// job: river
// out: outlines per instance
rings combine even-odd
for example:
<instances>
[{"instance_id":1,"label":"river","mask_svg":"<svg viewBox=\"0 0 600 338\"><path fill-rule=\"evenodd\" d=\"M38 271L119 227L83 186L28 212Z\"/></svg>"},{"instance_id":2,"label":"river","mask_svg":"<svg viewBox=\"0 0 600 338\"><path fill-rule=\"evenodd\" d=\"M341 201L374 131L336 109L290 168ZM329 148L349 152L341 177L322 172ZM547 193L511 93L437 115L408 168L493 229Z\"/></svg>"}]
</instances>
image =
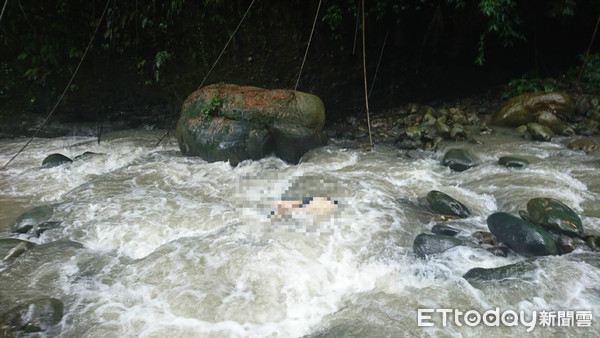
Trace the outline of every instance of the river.
<instances>
[{"instance_id":1,"label":"river","mask_svg":"<svg viewBox=\"0 0 600 338\"><path fill-rule=\"evenodd\" d=\"M43 296L55 297L65 303L62 321L44 334L51 336L74 337L219 337L236 336L275 337L326 336L412 336L440 337L525 335L527 326L442 325L439 312L432 315L433 326L418 327L417 309L451 309L484 311L498 307L503 311L592 311L591 327L535 327L532 336L600 336L600 267L594 262L572 259L579 251L563 256L542 257L528 263L533 268L507 279L472 285L461 276L474 267L492 268L526 260L512 251L507 257L497 257L484 250L461 245L426 260L413 257L412 242L419 233L429 231L436 221L403 201L414 201L431 190L441 190L467 205L473 216L454 224L466 234L487 229L486 218L496 210L516 214L533 197L551 197L561 200L579 214L586 230L600 232L600 150L589 155L566 148L567 138L548 143L525 140L506 130L480 137L484 144L444 143L436 153L427 154L421 159L410 159L392 145L379 145L371 152L350 148L345 140L332 140L330 145L307 153L299 165L290 165L274 157L244 162L234 168L223 162L208 163L198 158L184 158L174 142L154 147L162 131L137 130L111 133L99 145L93 137L65 137L35 140L7 169L0 171L0 237L18 237L8 230L23 211L42 205L53 205L52 219L63 223L38 237L18 236L40 244L0 269L0 303L18 304L20 300ZM268 218L277 200L290 196L326 196L338 201L336 212L318 216L299 209L289 218L277 220ZM468 147L481 164L464 172L454 172L440 164L444 151L453 147ZM59 152L71 158L88 151L104 154L43 170L40 163L49 154ZM4 139L0 141L0 163L4 164L27 140ZM524 169L508 169L497 164L498 157L517 154L532 163Z\"/></svg>"}]
</instances>

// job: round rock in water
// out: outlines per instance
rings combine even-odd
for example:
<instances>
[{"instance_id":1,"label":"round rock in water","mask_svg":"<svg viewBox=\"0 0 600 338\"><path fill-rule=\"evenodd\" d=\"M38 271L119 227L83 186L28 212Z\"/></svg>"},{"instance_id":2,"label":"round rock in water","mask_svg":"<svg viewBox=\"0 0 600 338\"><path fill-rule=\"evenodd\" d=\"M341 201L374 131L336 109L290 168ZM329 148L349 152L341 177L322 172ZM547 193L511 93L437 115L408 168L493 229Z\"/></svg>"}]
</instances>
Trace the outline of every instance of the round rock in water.
<instances>
[{"instance_id":1,"label":"round rock in water","mask_svg":"<svg viewBox=\"0 0 600 338\"><path fill-rule=\"evenodd\" d=\"M470 217L471 213L467 207L460 202L448 195L442 192L433 190L429 192L426 196L426 201L430 209L436 213L446 215L455 216L461 218L465 218Z\"/></svg>"},{"instance_id":2,"label":"round rock in water","mask_svg":"<svg viewBox=\"0 0 600 338\"><path fill-rule=\"evenodd\" d=\"M573 141L567 145L568 148L574 150L582 150L587 154L588 154L594 151L599 147L597 143L591 140L587 139L578 139L574 141Z\"/></svg>"},{"instance_id":3,"label":"round rock in water","mask_svg":"<svg viewBox=\"0 0 600 338\"><path fill-rule=\"evenodd\" d=\"M63 155L58 153L55 153L48 156L43 160L42 165L43 168L49 168L61 165L65 163L69 163L73 162L71 159Z\"/></svg>"},{"instance_id":4,"label":"round rock in water","mask_svg":"<svg viewBox=\"0 0 600 338\"><path fill-rule=\"evenodd\" d=\"M581 219L575 212L562 202L558 200L550 198L534 198L527 203L528 218L531 222L539 225L545 228L560 232L561 233L573 236L578 236L582 234L584 230Z\"/></svg>"},{"instance_id":5,"label":"round rock in water","mask_svg":"<svg viewBox=\"0 0 600 338\"><path fill-rule=\"evenodd\" d=\"M511 249L520 254L526 256L533 256L556 255L558 254L555 241L547 231L515 216L502 212L491 214L487 219L488 227L491 233L499 240Z\"/></svg>"},{"instance_id":6,"label":"round rock in water","mask_svg":"<svg viewBox=\"0 0 600 338\"><path fill-rule=\"evenodd\" d=\"M476 166L477 164L477 160L467 150L463 149L450 149L445 155L443 159L442 164L449 167L454 170L461 172Z\"/></svg>"},{"instance_id":7,"label":"round rock in water","mask_svg":"<svg viewBox=\"0 0 600 338\"><path fill-rule=\"evenodd\" d=\"M505 156L500 158L498 162L499 164L507 167L508 168L521 168L526 166L530 163L526 160L521 158L509 156Z\"/></svg>"},{"instance_id":8,"label":"round rock in water","mask_svg":"<svg viewBox=\"0 0 600 338\"><path fill-rule=\"evenodd\" d=\"M415 239L413 243L413 250L415 255L420 258L424 259L431 255L443 252L453 247L457 246L464 245L463 241L454 237L442 235L433 235L429 234L421 233Z\"/></svg>"},{"instance_id":9,"label":"round rock in water","mask_svg":"<svg viewBox=\"0 0 600 338\"><path fill-rule=\"evenodd\" d=\"M531 135L534 140L543 141L549 142L555 135L552 130L545 126L537 123L531 123L527 124L527 131L531 134Z\"/></svg>"}]
</instances>

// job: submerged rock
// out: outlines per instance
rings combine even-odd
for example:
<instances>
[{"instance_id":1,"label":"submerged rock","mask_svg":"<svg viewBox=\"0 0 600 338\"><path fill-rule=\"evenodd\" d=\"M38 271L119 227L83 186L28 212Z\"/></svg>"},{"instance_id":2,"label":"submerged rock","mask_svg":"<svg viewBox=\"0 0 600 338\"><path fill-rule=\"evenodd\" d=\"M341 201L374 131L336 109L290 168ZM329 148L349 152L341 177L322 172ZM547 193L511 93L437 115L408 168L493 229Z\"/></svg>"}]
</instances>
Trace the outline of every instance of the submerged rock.
<instances>
[{"instance_id":1,"label":"submerged rock","mask_svg":"<svg viewBox=\"0 0 600 338\"><path fill-rule=\"evenodd\" d=\"M10 331L14 333L22 332L23 333L32 333L45 331L57 324L62 320L64 309L64 303L56 298L44 297L26 301L13 307L5 313L0 313L0 323L5 322L9 327L13 327Z\"/></svg>"},{"instance_id":2,"label":"submerged rock","mask_svg":"<svg viewBox=\"0 0 600 338\"><path fill-rule=\"evenodd\" d=\"M507 167L508 168L521 168L526 166L530 163L526 160L521 158L509 156L505 156L500 158L498 162L499 164Z\"/></svg>"},{"instance_id":3,"label":"submerged rock","mask_svg":"<svg viewBox=\"0 0 600 338\"><path fill-rule=\"evenodd\" d=\"M587 154L588 154L594 151L599 147L597 143L591 140L587 139L578 139L571 142L567 145L568 149L577 150L582 150Z\"/></svg>"},{"instance_id":4,"label":"submerged rock","mask_svg":"<svg viewBox=\"0 0 600 338\"><path fill-rule=\"evenodd\" d=\"M558 200L550 198L533 198L527 204L527 217L530 222L537 224L545 228L559 232L567 235L578 236L582 234L584 230L581 220L577 214L565 204Z\"/></svg>"},{"instance_id":5,"label":"submerged rock","mask_svg":"<svg viewBox=\"0 0 600 338\"><path fill-rule=\"evenodd\" d=\"M464 149L450 149L445 155L442 162L443 166L447 166L456 171L464 171L473 167L477 166L477 161L470 152Z\"/></svg>"},{"instance_id":6,"label":"submerged rock","mask_svg":"<svg viewBox=\"0 0 600 338\"><path fill-rule=\"evenodd\" d=\"M473 268L463 275L463 277L472 284L475 282L498 281L523 275L528 272L538 269L538 266L534 264L529 260L528 260L495 268Z\"/></svg>"},{"instance_id":7,"label":"submerged rock","mask_svg":"<svg viewBox=\"0 0 600 338\"><path fill-rule=\"evenodd\" d=\"M492 120L493 124L511 127L515 127L538 121L539 116L544 113L551 113L567 119L571 118L574 113L575 108L575 104L568 94L557 92L537 92L533 93L527 93L513 98L509 100L493 115Z\"/></svg>"},{"instance_id":8,"label":"submerged rock","mask_svg":"<svg viewBox=\"0 0 600 338\"><path fill-rule=\"evenodd\" d=\"M54 211L58 204L54 204L50 205L45 205L33 208L26 211L18 217L14 224L11 227L11 232L22 234L30 233L36 236L49 229L57 227L62 222L52 220L54 213Z\"/></svg>"},{"instance_id":9,"label":"submerged rock","mask_svg":"<svg viewBox=\"0 0 600 338\"><path fill-rule=\"evenodd\" d=\"M31 242L19 239L13 238L0 238L0 261L7 261L15 258L22 254L26 251L34 247L36 245Z\"/></svg>"},{"instance_id":10,"label":"submerged rock","mask_svg":"<svg viewBox=\"0 0 600 338\"><path fill-rule=\"evenodd\" d=\"M551 235L545 230L515 216L502 212L491 214L487 219L488 227L493 235L499 240L511 249L520 254L526 256L533 256L554 255L558 254L555 242Z\"/></svg>"},{"instance_id":11,"label":"submerged rock","mask_svg":"<svg viewBox=\"0 0 600 338\"><path fill-rule=\"evenodd\" d=\"M86 160L90 159L95 157L104 155L105 154L86 151L86 152L74 157L73 161Z\"/></svg>"},{"instance_id":12,"label":"submerged rock","mask_svg":"<svg viewBox=\"0 0 600 338\"><path fill-rule=\"evenodd\" d=\"M424 259L432 255L443 252L453 247L454 247L466 244L461 240L454 237L442 235L433 235L429 234L421 233L415 239L413 243L413 250L415 255L420 258Z\"/></svg>"},{"instance_id":13,"label":"submerged rock","mask_svg":"<svg viewBox=\"0 0 600 338\"><path fill-rule=\"evenodd\" d=\"M182 153L187 156L199 156L210 162L229 160L232 166L246 159L259 159L273 152L279 157L290 163L298 163L302 155L309 150L327 143L328 138L322 131L325 120L325 110L322 102L316 95L288 90L270 90L254 87L248 87L229 84L206 86L190 95L183 104L181 117L176 128L177 139Z\"/></svg>"},{"instance_id":14,"label":"submerged rock","mask_svg":"<svg viewBox=\"0 0 600 338\"><path fill-rule=\"evenodd\" d=\"M555 135L552 131L552 130L545 126L537 123L528 123L527 125L527 129L530 134L534 140L543 141L549 142Z\"/></svg>"},{"instance_id":15,"label":"submerged rock","mask_svg":"<svg viewBox=\"0 0 600 338\"><path fill-rule=\"evenodd\" d=\"M43 160L42 164L42 168L50 168L58 166L66 163L70 163L73 162L71 159L63 155L58 153L54 153L54 154L49 155Z\"/></svg>"},{"instance_id":16,"label":"submerged rock","mask_svg":"<svg viewBox=\"0 0 600 338\"><path fill-rule=\"evenodd\" d=\"M471 217L471 211L464 205L460 202L448 195L444 193L439 191L434 190L427 193L425 200L428 208L435 213L463 218Z\"/></svg>"}]
</instances>

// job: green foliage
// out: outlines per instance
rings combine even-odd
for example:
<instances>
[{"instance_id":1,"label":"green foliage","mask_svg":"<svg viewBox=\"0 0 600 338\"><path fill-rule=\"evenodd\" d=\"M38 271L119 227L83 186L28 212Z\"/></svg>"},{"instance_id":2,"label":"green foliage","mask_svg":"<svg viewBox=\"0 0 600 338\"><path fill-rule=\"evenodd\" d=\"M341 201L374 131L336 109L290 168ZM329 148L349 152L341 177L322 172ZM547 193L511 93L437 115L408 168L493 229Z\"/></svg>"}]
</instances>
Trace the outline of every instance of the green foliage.
<instances>
[{"instance_id":1,"label":"green foliage","mask_svg":"<svg viewBox=\"0 0 600 338\"><path fill-rule=\"evenodd\" d=\"M571 88L585 92L592 93L597 93L600 89L600 53L591 53L586 63L584 71L578 81L581 65L576 65L567 71L566 75L560 78L543 78L545 79L535 78L529 79L525 77L518 79L514 79L510 81L503 95L504 98L508 98L529 92L542 91L552 91L563 90ZM585 54L581 54L580 59L582 63L585 61Z\"/></svg>"},{"instance_id":2,"label":"green foliage","mask_svg":"<svg viewBox=\"0 0 600 338\"><path fill-rule=\"evenodd\" d=\"M528 79L525 77L518 79L514 79L510 81L503 95L504 98L508 98L520 95L528 92L549 91L555 91L560 89L565 86L557 80L552 78L541 79L537 78Z\"/></svg>"},{"instance_id":3,"label":"green foliage","mask_svg":"<svg viewBox=\"0 0 600 338\"><path fill-rule=\"evenodd\" d=\"M12 90L16 87L16 83L13 79L12 72L13 74L13 69L10 64L4 62L0 62L0 76L5 80L0 82L0 99L10 98L10 94Z\"/></svg>"},{"instance_id":4,"label":"green foliage","mask_svg":"<svg viewBox=\"0 0 600 338\"><path fill-rule=\"evenodd\" d=\"M216 114L222 103L221 98L218 94L214 94L211 98L208 104L209 105L204 106L200 112L199 114L202 119L205 119Z\"/></svg>"},{"instance_id":5,"label":"green foliage","mask_svg":"<svg viewBox=\"0 0 600 338\"><path fill-rule=\"evenodd\" d=\"M478 5L480 12L488 19L488 26L486 31L480 35L478 51L478 55L475 61L476 65L483 65L485 60L484 45L485 40L488 34L493 33L497 34L501 39L505 47L513 45L514 41L519 40L525 40L525 36L519 32L517 27L520 25L521 21L515 10L516 5L516 1L512 0L481 0Z\"/></svg>"},{"instance_id":6,"label":"green foliage","mask_svg":"<svg viewBox=\"0 0 600 338\"><path fill-rule=\"evenodd\" d=\"M585 63L585 67L578 84L582 87L583 90L591 92L596 92L600 91L600 53L593 53L589 55L586 63ZM576 72L579 77L580 68L575 68L569 73L574 77ZM585 54L581 54L580 59L582 63L585 62L585 58Z\"/></svg>"},{"instance_id":7,"label":"green foliage","mask_svg":"<svg viewBox=\"0 0 600 338\"><path fill-rule=\"evenodd\" d=\"M172 54L165 50L157 52L154 58L154 78L156 82L159 82L161 75L161 74L169 60L173 59L173 54Z\"/></svg>"},{"instance_id":8,"label":"green foliage","mask_svg":"<svg viewBox=\"0 0 600 338\"><path fill-rule=\"evenodd\" d=\"M328 7L325 14L322 19L322 21L326 21L328 24L331 32L332 40L338 40L341 38L341 34L339 31L342 23L343 17L341 7L337 4L333 4Z\"/></svg>"}]
</instances>

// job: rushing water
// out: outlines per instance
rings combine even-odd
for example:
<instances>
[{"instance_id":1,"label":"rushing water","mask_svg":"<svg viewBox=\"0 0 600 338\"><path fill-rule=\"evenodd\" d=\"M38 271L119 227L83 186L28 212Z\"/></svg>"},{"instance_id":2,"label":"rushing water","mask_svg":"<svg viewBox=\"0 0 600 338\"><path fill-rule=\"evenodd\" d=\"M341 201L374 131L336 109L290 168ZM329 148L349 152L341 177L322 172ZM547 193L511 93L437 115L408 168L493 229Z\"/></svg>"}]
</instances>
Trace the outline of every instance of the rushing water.
<instances>
[{"instance_id":1,"label":"rushing water","mask_svg":"<svg viewBox=\"0 0 600 338\"><path fill-rule=\"evenodd\" d=\"M592 310L592 327L537 327L532 334L541 338L551 335L600 336L600 268L593 262L574 259L577 254L540 258L530 264L533 268L508 279L472 285L461 276L473 267L498 267L526 259L511 252L505 259L478 248L456 247L427 260L416 259L411 252L414 236L430 230L435 220L400 200L414 200L432 190L444 191L470 207L473 216L456 224L465 234L486 229L486 216L499 210L516 214L532 197L556 197L579 213L587 230L600 231L600 151L589 155L567 149L562 139L552 143L532 142L503 132L482 138L484 145L449 143L422 159L409 159L393 146L378 146L371 153L348 148L339 140L305 155L300 165L293 166L274 158L244 162L234 169L226 163L208 163L198 158L183 158L174 143L154 148L161 131L131 131L112 134L99 145L90 137L36 139L0 176L0 237L17 237L8 230L21 212L36 206L54 204L53 219L63 223L35 238L19 235L40 244L0 270L0 304L17 304L20 299L42 295L62 299L66 309L61 322L46 334L70 337L179 336L202 337L241 336L440 336L523 335L526 327L442 326L440 318L433 316L434 327L417 327L417 308L445 308L484 311L497 307L519 311ZM329 215L311 215L298 208L291 219L272 220L268 217L276 200L292 195L327 196L339 201L339 210ZM466 146L480 159L480 166L460 173L439 165L446 148ZM41 160L50 153L59 152L72 158L86 151L105 154L58 167L40 169ZM520 155L532 163L525 169L508 169L496 164L499 155ZM0 140L0 163L5 163L27 140Z\"/></svg>"}]
</instances>

